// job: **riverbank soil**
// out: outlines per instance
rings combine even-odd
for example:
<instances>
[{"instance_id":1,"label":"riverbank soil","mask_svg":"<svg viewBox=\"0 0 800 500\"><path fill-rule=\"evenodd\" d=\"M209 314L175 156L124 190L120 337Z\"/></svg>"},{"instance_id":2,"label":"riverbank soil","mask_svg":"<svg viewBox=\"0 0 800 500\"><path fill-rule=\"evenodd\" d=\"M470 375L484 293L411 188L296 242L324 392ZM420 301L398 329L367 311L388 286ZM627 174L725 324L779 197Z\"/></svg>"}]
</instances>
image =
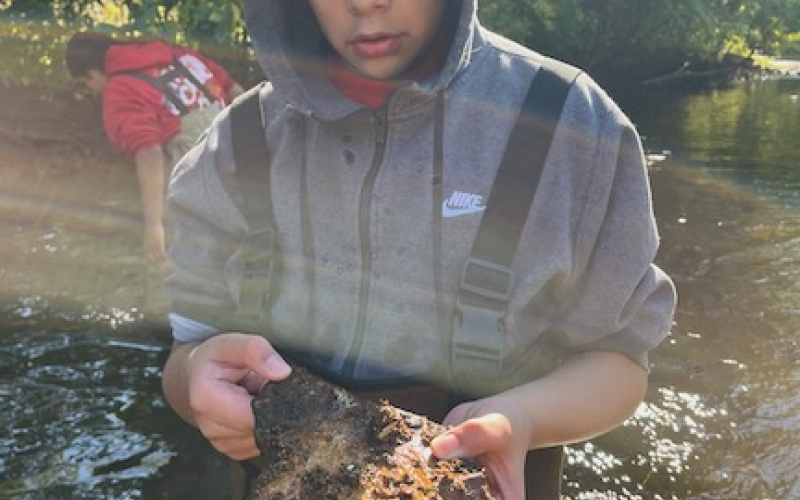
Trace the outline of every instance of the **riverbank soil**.
<instances>
[{"instance_id":1,"label":"riverbank soil","mask_svg":"<svg viewBox=\"0 0 800 500\"><path fill-rule=\"evenodd\" d=\"M102 128L100 102L68 87L7 86L0 93L0 263L0 299L5 307L25 316L48 310L119 323L140 314L145 301L146 267L140 251L141 225L136 177L131 163L106 142Z\"/></svg>"}]
</instances>

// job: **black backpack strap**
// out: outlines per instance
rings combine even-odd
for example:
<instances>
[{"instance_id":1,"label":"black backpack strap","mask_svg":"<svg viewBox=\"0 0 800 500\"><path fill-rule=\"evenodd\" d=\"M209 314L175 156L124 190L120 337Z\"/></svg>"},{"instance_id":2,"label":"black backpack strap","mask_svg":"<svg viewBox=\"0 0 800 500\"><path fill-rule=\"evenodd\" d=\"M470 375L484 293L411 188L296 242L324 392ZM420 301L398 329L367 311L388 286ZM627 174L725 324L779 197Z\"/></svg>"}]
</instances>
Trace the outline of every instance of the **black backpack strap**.
<instances>
[{"instance_id":1,"label":"black backpack strap","mask_svg":"<svg viewBox=\"0 0 800 500\"><path fill-rule=\"evenodd\" d=\"M192 82L206 97L209 101L213 102L217 100L215 96L211 94L207 87L202 83L199 80L180 60L176 55L173 59L173 64L174 72Z\"/></svg>"},{"instance_id":2,"label":"black backpack strap","mask_svg":"<svg viewBox=\"0 0 800 500\"><path fill-rule=\"evenodd\" d=\"M489 196L470 256L464 263L460 280L452 338L451 361L452 378L460 391L475 395L495 391L494 385L503 372L504 331L502 325L508 300L513 288L514 276L511 267L518 243L533 200L565 100L580 70L554 60L548 60L534 76L512 133Z\"/></svg>"},{"instance_id":3,"label":"black backpack strap","mask_svg":"<svg viewBox=\"0 0 800 500\"><path fill-rule=\"evenodd\" d=\"M216 100L214 96L210 94L207 88L180 61L178 57L174 57L172 64L162 75L155 77L143 71L129 71L118 73L136 78L145 82L152 86L164 95L167 100L176 108L181 116L185 116L190 111L181 99L168 84L168 82L175 80L176 76L182 76L190 81L212 102Z\"/></svg>"},{"instance_id":4,"label":"black backpack strap","mask_svg":"<svg viewBox=\"0 0 800 500\"><path fill-rule=\"evenodd\" d=\"M129 71L131 72L118 73L144 81L162 93L165 97L178 111L181 116L186 115L189 111L187 107L165 82L162 78L153 76L141 71Z\"/></svg>"},{"instance_id":5,"label":"black backpack strap","mask_svg":"<svg viewBox=\"0 0 800 500\"><path fill-rule=\"evenodd\" d=\"M251 89L234 101L230 107L230 119L233 154L236 165L236 176L242 199L242 210L250 230L241 244L245 271L241 285L237 319L246 324L263 325L266 319L269 293L272 282L275 277L277 244L275 236L274 219L270 194L271 181L270 154L266 140L265 124L259 96L263 83Z\"/></svg>"}]
</instances>

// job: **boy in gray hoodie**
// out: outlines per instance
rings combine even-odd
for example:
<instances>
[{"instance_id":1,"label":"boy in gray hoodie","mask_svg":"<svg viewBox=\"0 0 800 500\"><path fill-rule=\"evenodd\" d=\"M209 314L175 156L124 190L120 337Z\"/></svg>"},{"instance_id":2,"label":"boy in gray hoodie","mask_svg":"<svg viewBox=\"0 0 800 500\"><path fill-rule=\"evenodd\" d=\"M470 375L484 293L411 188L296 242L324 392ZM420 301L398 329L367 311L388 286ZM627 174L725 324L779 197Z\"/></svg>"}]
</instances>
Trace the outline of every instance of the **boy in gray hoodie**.
<instances>
[{"instance_id":1,"label":"boy in gray hoodie","mask_svg":"<svg viewBox=\"0 0 800 500\"><path fill-rule=\"evenodd\" d=\"M425 412L454 427L431 444L438 457L480 457L501 500L558 498L560 447L612 430L633 413L645 393L649 353L668 333L676 301L670 279L652 263L659 245L639 136L628 119L589 77L581 73L572 85L552 141L533 203L521 229L499 327L485 335L499 335L498 359L505 361L494 393L457 389L473 397L441 412L413 406L418 386L448 388L461 377L452 373L453 337L458 335L459 284L504 151L529 85L546 58L481 27L474 0L244 0L247 27L269 83L258 90L269 152L271 197L280 272L270 291L263 322L242 326L233 315L248 300L242 242L251 232L235 174L229 113L221 113L203 141L177 166L168 193L177 228L170 254L174 268L166 287L174 305L171 320L175 342L163 375L164 392L173 408L225 454L238 461L258 456L250 398L265 384L291 376L283 355L289 353L333 381L389 399L397 387L407 391L410 410Z\"/></svg>"}]
</instances>

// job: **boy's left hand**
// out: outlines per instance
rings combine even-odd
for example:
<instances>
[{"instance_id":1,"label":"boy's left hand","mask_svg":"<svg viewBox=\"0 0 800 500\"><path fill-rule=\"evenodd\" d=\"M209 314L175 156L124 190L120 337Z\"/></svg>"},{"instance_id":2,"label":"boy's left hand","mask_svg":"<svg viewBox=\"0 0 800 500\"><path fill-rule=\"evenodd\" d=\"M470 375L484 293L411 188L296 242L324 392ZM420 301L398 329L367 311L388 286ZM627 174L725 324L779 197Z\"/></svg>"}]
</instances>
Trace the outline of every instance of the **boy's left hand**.
<instances>
[{"instance_id":1,"label":"boy's left hand","mask_svg":"<svg viewBox=\"0 0 800 500\"><path fill-rule=\"evenodd\" d=\"M448 414L443 423L453 427L432 441L431 447L435 455L440 459L461 458L478 458L486 469L495 496L500 500L525 500L524 465L528 450L526 437L519 434L525 434L524 429L513 423L513 417L497 412L498 408L487 400L480 400L459 405Z\"/></svg>"}]
</instances>

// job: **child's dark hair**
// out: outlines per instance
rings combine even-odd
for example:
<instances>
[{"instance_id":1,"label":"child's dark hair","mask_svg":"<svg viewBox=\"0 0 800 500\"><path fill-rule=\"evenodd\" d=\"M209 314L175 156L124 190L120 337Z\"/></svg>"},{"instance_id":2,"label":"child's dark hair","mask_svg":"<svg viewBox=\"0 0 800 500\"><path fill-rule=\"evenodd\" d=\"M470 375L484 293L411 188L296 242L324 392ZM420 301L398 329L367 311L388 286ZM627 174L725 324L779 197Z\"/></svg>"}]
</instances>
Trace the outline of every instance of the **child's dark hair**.
<instances>
[{"instance_id":1,"label":"child's dark hair","mask_svg":"<svg viewBox=\"0 0 800 500\"><path fill-rule=\"evenodd\" d=\"M84 76L91 70L105 71L105 57L108 50L111 46L126 43L103 34L82 32L74 34L68 42L65 49L65 61L67 70L72 78L76 78Z\"/></svg>"}]
</instances>

